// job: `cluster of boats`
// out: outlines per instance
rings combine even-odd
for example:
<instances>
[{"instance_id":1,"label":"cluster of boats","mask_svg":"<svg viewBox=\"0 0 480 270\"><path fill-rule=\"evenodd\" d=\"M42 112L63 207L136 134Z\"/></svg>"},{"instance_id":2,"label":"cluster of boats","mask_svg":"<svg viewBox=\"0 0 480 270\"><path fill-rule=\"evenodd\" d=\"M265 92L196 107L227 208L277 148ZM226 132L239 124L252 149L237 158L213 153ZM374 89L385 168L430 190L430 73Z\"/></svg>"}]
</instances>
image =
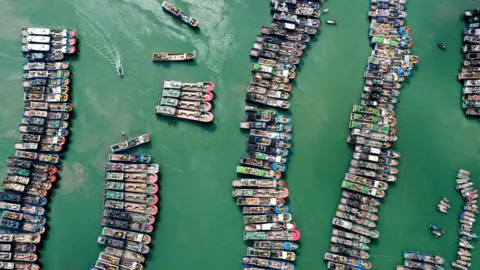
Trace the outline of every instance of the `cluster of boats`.
<instances>
[{"instance_id":1,"label":"cluster of boats","mask_svg":"<svg viewBox=\"0 0 480 270\"><path fill-rule=\"evenodd\" d=\"M474 224L476 220L476 214L480 213L477 206L478 190L474 188L470 178L470 172L466 170L460 169L456 176L456 188L460 193L464 201L464 206L459 218L460 228L458 231L460 237L458 245L459 249L457 252L457 261L452 262L452 266L457 269L464 270L470 269L471 265L471 251L474 248L470 241L479 238L472 230Z\"/></svg>"},{"instance_id":2,"label":"cluster of boats","mask_svg":"<svg viewBox=\"0 0 480 270\"><path fill-rule=\"evenodd\" d=\"M247 89L246 101L262 105L270 108L261 108L249 105L245 107L246 119L240 122L240 128L248 131L246 153L240 159L236 172L244 178L233 179L232 195L242 210L245 227L244 240L250 242L243 260L242 270L279 269L293 270L300 236L286 202L289 192L281 175L286 171L289 151L292 146L292 130L291 117L277 112L274 108L289 109L292 86L289 82L296 77L296 69L309 41L319 30L320 1L286 0L271 0L273 19L270 25L263 26L252 47L250 55L257 62L251 65L251 69L254 74Z\"/></svg>"},{"instance_id":3,"label":"cluster of boats","mask_svg":"<svg viewBox=\"0 0 480 270\"><path fill-rule=\"evenodd\" d=\"M114 153L109 155L109 163L105 163L105 173L104 208L101 222L103 229L96 242L106 247L100 254L95 264L90 270L128 270L132 269L139 270L144 269L145 256L150 250L149 245L152 239L150 235L154 231L155 216L158 212L157 204L159 200L157 194L159 190L158 179L159 164L151 164L152 157L144 154L136 155Z\"/></svg>"},{"instance_id":4,"label":"cluster of boats","mask_svg":"<svg viewBox=\"0 0 480 270\"><path fill-rule=\"evenodd\" d=\"M445 262L444 258L440 256L424 253L413 251L404 251L403 255L404 259L404 266L397 266L395 270L411 270L415 269L430 270L444 270L443 266L442 266Z\"/></svg>"},{"instance_id":5,"label":"cluster of boats","mask_svg":"<svg viewBox=\"0 0 480 270\"><path fill-rule=\"evenodd\" d=\"M397 129L394 109L400 94L401 82L411 75L414 65L419 61L419 57L411 54L413 44L410 29L406 27L404 19L406 15L405 8L406 0L371 0L368 16L370 17L369 38L371 43L374 48L368 58L364 74L365 81L359 106L354 104L349 123L350 133L347 139L348 143L354 145L354 152L347 172L342 182L342 196L332 223L334 227L332 231L330 253L324 254L324 259L328 261L327 268L336 270L353 268L370 269L372 264L367 260L369 257L370 241L379 237L379 232L375 230L379 218L377 213L380 203L379 199L384 198L390 182L397 182L398 167L400 154L389 149L397 139L396 134ZM339 262L338 258L345 258Z\"/></svg>"},{"instance_id":6,"label":"cluster of boats","mask_svg":"<svg viewBox=\"0 0 480 270\"><path fill-rule=\"evenodd\" d=\"M0 235L0 269L40 269L39 265L35 263L38 259L36 253L36 244L40 244L41 236L46 230L47 217L45 217L48 193L57 179L58 165L60 158L59 154L63 150L67 140L70 113L74 107L69 102L69 63L62 61L65 48L70 48L64 43L75 44L76 30L53 30L45 28L23 28L21 37L22 47L27 61L23 65L24 110L19 127L21 139L15 143L15 155L8 157L6 169L7 175L1 185L4 191L0 193L0 227L2 231L12 233ZM38 48L50 48L44 50Z\"/></svg>"},{"instance_id":7,"label":"cluster of boats","mask_svg":"<svg viewBox=\"0 0 480 270\"><path fill-rule=\"evenodd\" d=\"M462 107L466 115L475 116L480 116L480 9L474 9L464 11L464 18L467 24L467 28L464 29L463 44L462 50L464 57L463 65L461 71L458 75L458 80L463 81L462 100Z\"/></svg>"},{"instance_id":8,"label":"cluster of boats","mask_svg":"<svg viewBox=\"0 0 480 270\"><path fill-rule=\"evenodd\" d=\"M192 83L177 81L163 81L162 89L158 104L155 108L155 114L201 122L209 122L213 121L214 117L213 113L211 112L212 106L211 102L214 97L214 92L215 86L213 82L196 82Z\"/></svg>"},{"instance_id":9,"label":"cluster of boats","mask_svg":"<svg viewBox=\"0 0 480 270\"><path fill-rule=\"evenodd\" d=\"M26 54L27 58L35 58L40 57L44 59L49 58L49 59L62 60L64 54L67 55L76 54L76 49L75 44L77 43L76 36L76 30L69 30L65 29L57 30L46 28L34 28L31 27L22 29L21 44L21 51Z\"/></svg>"}]
</instances>

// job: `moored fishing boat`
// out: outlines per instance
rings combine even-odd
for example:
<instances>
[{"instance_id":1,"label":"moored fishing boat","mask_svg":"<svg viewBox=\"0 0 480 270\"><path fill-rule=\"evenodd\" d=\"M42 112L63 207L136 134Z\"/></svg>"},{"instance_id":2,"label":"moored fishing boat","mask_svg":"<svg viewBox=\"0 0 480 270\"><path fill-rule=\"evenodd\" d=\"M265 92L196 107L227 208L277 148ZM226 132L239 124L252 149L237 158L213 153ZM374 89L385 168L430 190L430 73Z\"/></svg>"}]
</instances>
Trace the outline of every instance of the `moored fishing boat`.
<instances>
[{"instance_id":1,"label":"moored fishing boat","mask_svg":"<svg viewBox=\"0 0 480 270\"><path fill-rule=\"evenodd\" d=\"M34 61L45 62L49 62L60 61L64 59L64 54L60 52L48 53L28 52L30 53L25 53L25 56L27 60L32 62Z\"/></svg>"},{"instance_id":2,"label":"moored fishing boat","mask_svg":"<svg viewBox=\"0 0 480 270\"><path fill-rule=\"evenodd\" d=\"M58 70L65 70L69 68L69 63L67 62L28 62L23 64L23 69L24 71L37 70L45 70L49 71Z\"/></svg>"},{"instance_id":3,"label":"moored fishing boat","mask_svg":"<svg viewBox=\"0 0 480 270\"><path fill-rule=\"evenodd\" d=\"M237 166L236 172L242 174L258 176L268 178L273 178L277 179L281 178L281 172L272 170L268 170L260 169L249 167L241 166Z\"/></svg>"},{"instance_id":4,"label":"moored fishing boat","mask_svg":"<svg viewBox=\"0 0 480 270\"><path fill-rule=\"evenodd\" d=\"M282 132L290 132L293 128L291 124L281 124L265 122L247 121L241 121L240 124L240 128L243 129L260 129L269 131Z\"/></svg>"},{"instance_id":5,"label":"moored fishing boat","mask_svg":"<svg viewBox=\"0 0 480 270\"><path fill-rule=\"evenodd\" d=\"M143 243L133 242L135 241L121 240L116 238L104 236L102 235L97 238L97 243L108 246L118 248L120 248L143 254L147 254L150 250L149 246Z\"/></svg>"},{"instance_id":6,"label":"moored fishing boat","mask_svg":"<svg viewBox=\"0 0 480 270\"><path fill-rule=\"evenodd\" d=\"M119 257L122 259L124 259L142 263L145 261L145 256L141 255L141 254L126 250L114 248L112 247L105 247L105 252L112 255Z\"/></svg>"},{"instance_id":7,"label":"moored fishing boat","mask_svg":"<svg viewBox=\"0 0 480 270\"><path fill-rule=\"evenodd\" d=\"M142 204L127 202L110 200L106 200L104 206L107 208L111 208L115 210L120 210L129 212L133 212L143 214L154 215L158 213L158 209L156 206L152 205Z\"/></svg>"},{"instance_id":8,"label":"moored fishing boat","mask_svg":"<svg viewBox=\"0 0 480 270\"><path fill-rule=\"evenodd\" d=\"M283 157L288 156L289 152L288 149L272 147L263 145L253 144L247 144L247 151L250 151L259 152L271 155L279 156Z\"/></svg>"},{"instance_id":9,"label":"moored fishing boat","mask_svg":"<svg viewBox=\"0 0 480 270\"><path fill-rule=\"evenodd\" d=\"M192 101L178 99L172 98L161 98L159 102L159 105L174 107L181 109L189 110L194 111L208 112L211 110L212 106L210 102Z\"/></svg>"},{"instance_id":10,"label":"moored fishing boat","mask_svg":"<svg viewBox=\"0 0 480 270\"><path fill-rule=\"evenodd\" d=\"M368 139L364 137L352 135L349 135L347 138L347 142L351 144L366 146L374 148L381 148L383 149L391 147L391 143L387 142L383 142L374 140Z\"/></svg>"},{"instance_id":11,"label":"moored fishing boat","mask_svg":"<svg viewBox=\"0 0 480 270\"><path fill-rule=\"evenodd\" d=\"M375 228L376 227L376 223L374 221L361 217L355 216L357 215L347 213L340 210L337 210L335 216L342 219L361 225L371 228Z\"/></svg>"},{"instance_id":12,"label":"moored fishing boat","mask_svg":"<svg viewBox=\"0 0 480 270\"><path fill-rule=\"evenodd\" d=\"M369 244L371 241L368 237L355 233L341 230L337 229L333 229L332 231L332 235L355 241L361 243L365 244Z\"/></svg>"},{"instance_id":13,"label":"moored fishing boat","mask_svg":"<svg viewBox=\"0 0 480 270\"><path fill-rule=\"evenodd\" d=\"M110 218L103 218L101 221L102 226L114 227L115 228L130 230L141 232L150 233L152 232L154 228L153 225L142 223L125 220L114 219Z\"/></svg>"},{"instance_id":14,"label":"moored fishing boat","mask_svg":"<svg viewBox=\"0 0 480 270\"><path fill-rule=\"evenodd\" d=\"M107 217L118 219L125 220L132 222L136 222L150 225L154 223L156 218L150 215L123 211L121 211L110 209L105 209L103 213L104 216Z\"/></svg>"},{"instance_id":15,"label":"moored fishing boat","mask_svg":"<svg viewBox=\"0 0 480 270\"><path fill-rule=\"evenodd\" d=\"M149 244L151 241L151 237L148 235L134 232L126 231L121 230L107 227L102 228L102 235L123 239L136 242L145 244Z\"/></svg>"},{"instance_id":16,"label":"moored fishing boat","mask_svg":"<svg viewBox=\"0 0 480 270\"><path fill-rule=\"evenodd\" d=\"M369 258L369 253L366 251L361 250L353 248L349 248L341 245L331 244L330 251L338 254L343 255L349 256L365 260Z\"/></svg>"},{"instance_id":17,"label":"moored fishing boat","mask_svg":"<svg viewBox=\"0 0 480 270\"><path fill-rule=\"evenodd\" d=\"M203 91L210 92L214 90L215 86L213 82L205 82L187 83L179 81L163 81L162 85L164 89L176 89L186 91Z\"/></svg>"},{"instance_id":18,"label":"moored fishing boat","mask_svg":"<svg viewBox=\"0 0 480 270\"><path fill-rule=\"evenodd\" d=\"M282 206L285 204L285 200L282 198L269 198L257 197L253 197L249 196L251 197L238 197L236 201L237 205L242 206Z\"/></svg>"},{"instance_id":19,"label":"moored fishing boat","mask_svg":"<svg viewBox=\"0 0 480 270\"><path fill-rule=\"evenodd\" d=\"M258 249L275 250L288 250L293 251L298 249L299 245L293 242L272 241L271 241L254 241L252 246Z\"/></svg>"},{"instance_id":20,"label":"moored fishing boat","mask_svg":"<svg viewBox=\"0 0 480 270\"><path fill-rule=\"evenodd\" d=\"M288 213L288 206L278 206L272 207L254 206L247 206L242 208L242 212L244 215L253 214L279 214Z\"/></svg>"},{"instance_id":21,"label":"moored fishing boat","mask_svg":"<svg viewBox=\"0 0 480 270\"><path fill-rule=\"evenodd\" d=\"M209 112L192 111L188 110L180 109L176 109L175 107L165 106L160 105L155 107L155 113L160 115L164 115L172 117L202 122L209 122L213 121L214 117L213 113Z\"/></svg>"},{"instance_id":22,"label":"moored fishing boat","mask_svg":"<svg viewBox=\"0 0 480 270\"><path fill-rule=\"evenodd\" d=\"M47 198L38 196L26 195L21 195L17 193L1 192L0 193L0 200L12 202L22 203L41 206L45 206L48 202Z\"/></svg>"},{"instance_id":23,"label":"moored fishing boat","mask_svg":"<svg viewBox=\"0 0 480 270\"><path fill-rule=\"evenodd\" d=\"M291 231L297 228L295 223L262 223L260 224L249 224L245 225L245 231L247 232L268 231Z\"/></svg>"},{"instance_id":24,"label":"moored fishing boat","mask_svg":"<svg viewBox=\"0 0 480 270\"><path fill-rule=\"evenodd\" d=\"M247 250L246 255L255 257L264 258L279 259L281 260L294 261L296 257L295 253L290 251L281 251L257 249L249 247Z\"/></svg>"},{"instance_id":25,"label":"moored fishing boat","mask_svg":"<svg viewBox=\"0 0 480 270\"><path fill-rule=\"evenodd\" d=\"M378 180L389 182L394 182L398 179L395 175L391 175L384 171L376 171L365 169L358 168L354 167L350 167L348 171L349 174L373 178L373 179Z\"/></svg>"},{"instance_id":26,"label":"moored fishing boat","mask_svg":"<svg viewBox=\"0 0 480 270\"><path fill-rule=\"evenodd\" d=\"M355 145L355 151L357 152L374 154L379 156L382 157L398 158L402 156L397 152L396 152L389 150L372 147L366 146L357 145L356 147Z\"/></svg>"},{"instance_id":27,"label":"moored fishing boat","mask_svg":"<svg viewBox=\"0 0 480 270\"><path fill-rule=\"evenodd\" d=\"M363 160L383 164L394 166L399 165L399 162L395 159L393 159L389 157L384 157L375 155L371 155L366 153L358 152L354 152L353 157L353 159L359 160Z\"/></svg>"},{"instance_id":28,"label":"moored fishing boat","mask_svg":"<svg viewBox=\"0 0 480 270\"><path fill-rule=\"evenodd\" d=\"M253 215L246 215L243 217L244 223L245 225L249 224L266 223L273 223L271 222L278 223L286 223L291 221L292 220L292 216L290 214L286 213L284 214L273 214Z\"/></svg>"},{"instance_id":29,"label":"moored fishing boat","mask_svg":"<svg viewBox=\"0 0 480 270\"><path fill-rule=\"evenodd\" d=\"M234 179L232 182L233 187L249 187L270 188L283 188L284 186L284 182L283 180L271 179Z\"/></svg>"},{"instance_id":30,"label":"moored fishing boat","mask_svg":"<svg viewBox=\"0 0 480 270\"><path fill-rule=\"evenodd\" d=\"M288 197L289 193L288 189L287 188L277 189L272 188L268 189L246 189L234 188L232 191L232 196L235 197L245 197L266 198L280 198L282 199ZM250 203L253 203L259 200L251 200ZM269 203L272 203L272 200L270 200Z\"/></svg>"},{"instance_id":31,"label":"moored fishing boat","mask_svg":"<svg viewBox=\"0 0 480 270\"><path fill-rule=\"evenodd\" d=\"M378 238L380 235L378 231L369 229L370 228L363 227L359 225L354 225L352 222L345 220L337 218L333 218L332 224L338 227L345 229L350 230L356 233L373 238Z\"/></svg>"},{"instance_id":32,"label":"moored fishing boat","mask_svg":"<svg viewBox=\"0 0 480 270\"><path fill-rule=\"evenodd\" d=\"M214 96L213 92L201 91L186 91L174 89L166 89L162 90L161 95L164 98L173 98L183 100L206 102L211 101L214 97Z\"/></svg>"},{"instance_id":33,"label":"moored fishing boat","mask_svg":"<svg viewBox=\"0 0 480 270\"><path fill-rule=\"evenodd\" d=\"M113 162L122 162L141 163L150 163L151 161L151 156L142 154L140 155L131 155L113 154L109 154L109 160Z\"/></svg>"},{"instance_id":34,"label":"moored fishing boat","mask_svg":"<svg viewBox=\"0 0 480 270\"><path fill-rule=\"evenodd\" d=\"M272 155L267 154L259 152L249 151L247 152L247 156L258 159L265 160L282 163L286 163L287 162L287 158L282 156Z\"/></svg>"},{"instance_id":35,"label":"moored fishing boat","mask_svg":"<svg viewBox=\"0 0 480 270\"><path fill-rule=\"evenodd\" d=\"M158 196L154 195L141 194L135 193L122 192L114 191L106 191L105 194L105 198L107 199L111 199L125 201L138 203L154 205L159 201Z\"/></svg>"},{"instance_id":36,"label":"moored fishing boat","mask_svg":"<svg viewBox=\"0 0 480 270\"><path fill-rule=\"evenodd\" d=\"M362 269L371 269L372 265L369 261L367 261L360 259L348 257L332 253L326 252L324 254L324 259L328 261L339 263L355 267L359 267Z\"/></svg>"},{"instance_id":37,"label":"moored fishing boat","mask_svg":"<svg viewBox=\"0 0 480 270\"><path fill-rule=\"evenodd\" d=\"M105 180L122 181L128 182L145 183L156 183L158 180L158 175L154 173L132 173L112 172L106 172L105 175Z\"/></svg>"},{"instance_id":38,"label":"moored fishing boat","mask_svg":"<svg viewBox=\"0 0 480 270\"><path fill-rule=\"evenodd\" d=\"M419 261L433 264L437 265L441 265L445 262L444 258L440 257L440 256L423 253L411 251L404 251L404 259L411 260Z\"/></svg>"},{"instance_id":39,"label":"moored fishing boat","mask_svg":"<svg viewBox=\"0 0 480 270\"><path fill-rule=\"evenodd\" d=\"M371 212L362 210L343 204L339 204L338 206L338 210L348 213L350 213L362 218L367 218L374 221L378 220L378 216L375 214Z\"/></svg>"},{"instance_id":40,"label":"moored fishing boat","mask_svg":"<svg viewBox=\"0 0 480 270\"><path fill-rule=\"evenodd\" d=\"M251 166L263 169L271 170L279 172L281 172L285 171L286 167L286 165L282 163L271 162L269 161L258 159L245 157L241 157L239 164L244 165Z\"/></svg>"},{"instance_id":41,"label":"moored fishing boat","mask_svg":"<svg viewBox=\"0 0 480 270\"><path fill-rule=\"evenodd\" d=\"M268 269L275 269L284 270L282 269L289 270L294 270L295 266L291 263L276 260L264 259L254 257L250 257L244 256L243 259L243 264L250 265L266 267L268 267Z\"/></svg>"},{"instance_id":42,"label":"moored fishing boat","mask_svg":"<svg viewBox=\"0 0 480 270\"><path fill-rule=\"evenodd\" d=\"M291 105L290 102L283 100L276 99L267 97L267 96L256 93L250 93L252 92L246 94L246 100L249 101L261 104L279 108L286 109L290 108Z\"/></svg>"},{"instance_id":43,"label":"moored fishing boat","mask_svg":"<svg viewBox=\"0 0 480 270\"><path fill-rule=\"evenodd\" d=\"M158 191L158 184L140 183L122 182L118 182L106 181L105 186L105 190L120 191L131 192L147 194L152 195L156 194Z\"/></svg>"}]
</instances>

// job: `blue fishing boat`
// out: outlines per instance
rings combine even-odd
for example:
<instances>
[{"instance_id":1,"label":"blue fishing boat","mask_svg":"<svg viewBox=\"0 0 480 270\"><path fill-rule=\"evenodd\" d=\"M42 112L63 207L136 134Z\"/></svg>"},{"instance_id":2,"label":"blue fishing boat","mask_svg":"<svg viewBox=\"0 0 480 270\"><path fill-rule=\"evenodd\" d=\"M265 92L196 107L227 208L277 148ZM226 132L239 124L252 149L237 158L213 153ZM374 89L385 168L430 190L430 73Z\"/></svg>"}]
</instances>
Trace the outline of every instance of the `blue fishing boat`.
<instances>
[{"instance_id":1,"label":"blue fishing boat","mask_svg":"<svg viewBox=\"0 0 480 270\"><path fill-rule=\"evenodd\" d=\"M190 26L195 28L197 27L199 22L195 19L187 15L182 12L176 7L171 4L164 1L162 4L162 8L166 11L174 16L183 22Z\"/></svg>"}]
</instances>

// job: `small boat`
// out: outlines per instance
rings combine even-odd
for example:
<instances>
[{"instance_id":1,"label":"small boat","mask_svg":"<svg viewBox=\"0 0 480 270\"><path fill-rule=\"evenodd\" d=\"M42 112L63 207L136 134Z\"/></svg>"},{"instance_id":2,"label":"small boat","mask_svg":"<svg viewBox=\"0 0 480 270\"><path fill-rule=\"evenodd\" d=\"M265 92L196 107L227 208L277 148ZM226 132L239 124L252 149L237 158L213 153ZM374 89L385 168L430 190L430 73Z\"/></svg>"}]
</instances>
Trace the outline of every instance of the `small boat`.
<instances>
[{"instance_id":1,"label":"small boat","mask_svg":"<svg viewBox=\"0 0 480 270\"><path fill-rule=\"evenodd\" d=\"M291 242L271 241L254 241L253 243L253 247L260 249L269 250L288 250L293 251L298 249L299 245L295 243Z\"/></svg>"},{"instance_id":2,"label":"small boat","mask_svg":"<svg viewBox=\"0 0 480 270\"><path fill-rule=\"evenodd\" d=\"M447 46L443 44L437 43L437 47L441 49L442 50L446 50Z\"/></svg>"},{"instance_id":3,"label":"small boat","mask_svg":"<svg viewBox=\"0 0 480 270\"><path fill-rule=\"evenodd\" d=\"M439 228L434 225L430 224L429 227L432 233L435 237L439 237L443 235L444 233L443 229Z\"/></svg>"},{"instance_id":4,"label":"small boat","mask_svg":"<svg viewBox=\"0 0 480 270\"><path fill-rule=\"evenodd\" d=\"M287 188L277 189L272 188L268 189L269 188L261 189L248 189L234 188L232 191L232 196L235 197L244 197L265 198L274 198L283 199L289 196L289 192ZM250 203L256 203L254 202L261 203L257 201L259 200L251 200ZM267 203L272 203L273 201L271 200Z\"/></svg>"},{"instance_id":5,"label":"small boat","mask_svg":"<svg viewBox=\"0 0 480 270\"><path fill-rule=\"evenodd\" d=\"M164 1L162 4L162 8L166 11L174 16L178 19L190 26L195 28L197 27L199 23L198 20L195 19L187 15L181 11L176 7L169 3Z\"/></svg>"},{"instance_id":6,"label":"small boat","mask_svg":"<svg viewBox=\"0 0 480 270\"><path fill-rule=\"evenodd\" d=\"M117 65L117 67L116 67L118 75L119 75L122 79L124 75L124 71L122 66L121 65Z\"/></svg>"},{"instance_id":7,"label":"small boat","mask_svg":"<svg viewBox=\"0 0 480 270\"><path fill-rule=\"evenodd\" d=\"M111 145L111 149L114 153L123 151L124 150L132 148L146 143L150 141L150 137L149 134L144 134L135 138L128 140L126 136L124 136L124 141L121 141L123 142L117 144Z\"/></svg>"},{"instance_id":8,"label":"small boat","mask_svg":"<svg viewBox=\"0 0 480 270\"><path fill-rule=\"evenodd\" d=\"M327 19L326 24L331 25L336 25L337 24L336 20L328 20Z\"/></svg>"},{"instance_id":9,"label":"small boat","mask_svg":"<svg viewBox=\"0 0 480 270\"><path fill-rule=\"evenodd\" d=\"M250 257L244 256L242 261L244 265L249 265L263 267L268 267L268 269L279 269L294 270L295 266L291 263L277 260L265 259L254 257Z\"/></svg>"},{"instance_id":10,"label":"small boat","mask_svg":"<svg viewBox=\"0 0 480 270\"><path fill-rule=\"evenodd\" d=\"M141 163L150 163L151 161L151 156L142 154L140 155L131 155L113 154L109 154L109 160L113 162L122 162Z\"/></svg>"},{"instance_id":11,"label":"small boat","mask_svg":"<svg viewBox=\"0 0 480 270\"><path fill-rule=\"evenodd\" d=\"M242 206L283 206L285 202L285 200L281 198L269 198L255 197L257 198L251 197L246 198L244 197L241 197L237 198L237 205Z\"/></svg>"},{"instance_id":12,"label":"small boat","mask_svg":"<svg viewBox=\"0 0 480 270\"><path fill-rule=\"evenodd\" d=\"M192 53L170 53L162 52L160 53L153 53L152 56L152 60L155 62L164 62L183 61L189 61L194 59L196 54Z\"/></svg>"},{"instance_id":13,"label":"small boat","mask_svg":"<svg viewBox=\"0 0 480 270\"><path fill-rule=\"evenodd\" d=\"M181 109L178 109L174 107L173 107L161 105L155 107L155 113L161 115L169 116L171 117L185 119L194 121L203 122L207 123L213 121L214 117L213 113L209 112L197 111L193 111Z\"/></svg>"}]
</instances>

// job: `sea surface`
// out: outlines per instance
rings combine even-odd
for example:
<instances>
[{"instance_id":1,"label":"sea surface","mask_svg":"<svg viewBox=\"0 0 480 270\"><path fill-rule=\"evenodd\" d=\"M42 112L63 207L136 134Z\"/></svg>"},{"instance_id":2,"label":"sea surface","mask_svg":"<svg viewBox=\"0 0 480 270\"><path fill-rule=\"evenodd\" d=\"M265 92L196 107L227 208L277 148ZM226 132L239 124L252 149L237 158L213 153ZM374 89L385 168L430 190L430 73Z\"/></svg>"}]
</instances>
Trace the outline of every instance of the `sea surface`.
<instances>
[{"instance_id":1,"label":"sea surface","mask_svg":"<svg viewBox=\"0 0 480 270\"><path fill-rule=\"evenodd\" d=\"M247 249L242 239L243 228L242 215L231 196L231 179L235 177L235 167L244 150L246 134L239 130L239 122L244 116L244 96L251 76L249 50L262 25L268 25L271 19L268 0L170 0L176 6L200 20L200 31L194 31L162 11L159 0L74 0L0 1L0 161L14 153L13 144L21 138L17 128L22 112L20 29L25 26L66 27L74 28L78 31L79 51L77 58L70 59L73 83L71 95L75 108L68 145L59 179L53 190L48 211L48 230L39 255L43 270L86 270L94 262L102 248L95 242L99 233L103 199L103 165L107 160L110 144L120 142L122 131L132 137L149 132L153 142L132 151L152 155L155 162L161 164L161 203L151 251L146 264L147 269L206 270L240 269L242 256ZM445 257L449 263L455 259L458 222L462 201L454 189L456 171L461 167L472 171L474 183L480 176L480 123L474 119L467 119L460 108L461 87L456 78L462 59L461 52L462 10L478 7L479 0L410 0L407 5L407 22L414 36L414 51L421 59L412 77L404 84L396 112L399 138L394 149L402 153L399 181L392 185L381 208L378 229L382 235L370 251L373 269L392 269L402 262L402 252L406 249L438 254ZM351 107L359 102L366 59L371 50L367 36L369 0L330 0L323 6L331 10L321 18L338 20L338 26L323 25L319 34L310 42L293 87L291 114L294 120L293 148L286 177L290 193L289 205L302 236L296 265L299 270L326 269L322 256L329 247L331 221L340 197L340 186L353 150L345 141ZM214 105L215 121L208 125L155 116L153 111L159 95L162 80L212 81L216 84ZM198 58L192 63L151 63L151 52L195 52ZM452 201L452 210L446 216L436 211L436 205L443 196ZM427 227L435 223L447 232L442 238L435 240ZM114 68L118 61L124 66L125 77L120 79ZM437 41L449 47L444 53L436 47ZM472 269L480 269L479 259L474 259Z\"/></svg>"}]
</instances>

